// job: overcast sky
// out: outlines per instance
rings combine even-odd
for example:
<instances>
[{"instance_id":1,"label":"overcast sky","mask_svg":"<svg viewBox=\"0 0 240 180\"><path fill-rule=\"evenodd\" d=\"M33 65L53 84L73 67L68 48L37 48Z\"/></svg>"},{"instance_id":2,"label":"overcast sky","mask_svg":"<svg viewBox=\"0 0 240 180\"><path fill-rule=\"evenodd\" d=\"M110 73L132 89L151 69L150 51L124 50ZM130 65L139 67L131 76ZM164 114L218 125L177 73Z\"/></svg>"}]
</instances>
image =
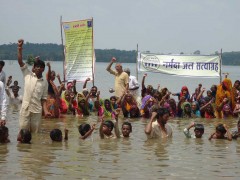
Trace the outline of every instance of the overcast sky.
<instances>
[{"instance_id":1,"label":"overcast sky","mask_svg":"<svg viewBox=\"0 0 240 180\"><path fill-rule=\"evenodd\" d=\"M0 39L0 44L17 42L17 39L22 38L29 42L38 43L61 43L60 26L60 16L62 15L64 21L68 21L84 19L93 17L94 21L94 44L96 49L108 49L135 50L138 43L139 45L139 50L144 51L148 50L152 52L165 53L192 53L199 49L203 55L218 51L222 48L223 52L236 51L240 51L240 0L123 0L119 1L109 0L0 0L1 5L0 16L0 20L1 24L0 29L1 34Z\"/></svg>"}]
</instances>

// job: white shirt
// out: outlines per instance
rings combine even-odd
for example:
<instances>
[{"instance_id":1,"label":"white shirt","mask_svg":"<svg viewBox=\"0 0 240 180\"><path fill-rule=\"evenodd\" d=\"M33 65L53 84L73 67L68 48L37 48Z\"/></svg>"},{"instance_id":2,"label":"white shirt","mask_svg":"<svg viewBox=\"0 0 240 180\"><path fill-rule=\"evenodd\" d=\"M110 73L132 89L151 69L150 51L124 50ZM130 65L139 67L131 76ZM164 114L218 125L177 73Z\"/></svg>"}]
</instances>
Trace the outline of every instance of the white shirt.
<instances>
[{"instance_id":1,"label":"white shirt","mask_svg":"<svg viewBox=\"0 0 240 180\"><path fill-rule=\"evenodd\" d=\"M9 105L17 105L22 104L22 96L20 95L19 94L16 98L12 92L10 92L9 101Z\"/></svg>"},{"instance_id":2,"label":"white shirt","mask_svg":"<svg viewBox=\"0 0 240 180\"><path fill-rule=\"evenodd\" d=\"M6 96L5 89L4 85L2 81L0 81L0 110L1 120L6 120L7 110L7 100Z\"/></svg>"},{"instance_id":3,"label":"white shirt","mask_svg":"<svg viewBox=\"0 0 240 180\"><path fill-rule=\"evenodd\" d=\"M161 128L160 128L158 123L157 120L156 121L152 123L152 130L150 134L147 136L150 138L161 138L172 137L172 127L170 125L166 124L165 125L167 135L166 133L166 135L162 132Z\"/></svg>"},{"instance_id":4,"label":"white shirt","mask_svg":"<svg viewBox=\"0 0 240 180\"><path fill-rule=\"evenodd\" d=\"M27 110L28 111L34 113L42 113L42 107L41 100L44 99L46 100L48 95L48 83L45 78L44 80L43 78L38 79L35 73L32 72L28 69L26 63L21 69L23 74L25 83L24 88L24 93L23 97L22 106L20 113L21 113Z\"/></svg>"},{"instance_id":5,"label":"white shirt","mask_svg":"<svg viewBox=\"0 0 240 180\"><path fill-rule=\"evenodd\" d=\"M134 88L139 87L139 84L135 76L131 76L130 74L129 79L129 90L133 89Z\"/></svg>"}]
</instances>

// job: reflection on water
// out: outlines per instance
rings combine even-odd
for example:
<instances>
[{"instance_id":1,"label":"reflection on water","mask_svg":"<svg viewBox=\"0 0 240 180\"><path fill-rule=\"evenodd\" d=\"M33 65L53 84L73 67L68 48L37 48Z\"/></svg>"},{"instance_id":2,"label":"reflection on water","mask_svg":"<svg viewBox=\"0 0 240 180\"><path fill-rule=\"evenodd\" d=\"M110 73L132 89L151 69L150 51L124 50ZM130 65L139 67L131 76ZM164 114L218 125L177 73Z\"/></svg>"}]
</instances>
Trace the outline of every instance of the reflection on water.
<instances>
[{"instance_id":1,"label":"reflection on water","mask_svg":"<svg viewBox=\"0 0 240 180\"><path fill-rule=\"evenodd\" d=\"M182 131L190 122L190 120L176 119L170 120L170 124L173 128L173 138L164 140L156 139L147 140L143 129L149 120L139 119L131 120L133 131L129 139L107 139L101 140L99 137L99 123L91 138L82 141L79 137L78 126L82 123L97 123L99 119L95 116L80 119L76 117L68 116L59 119L43 120L40 134L33 135L32 144L26 145L17 143L16 139L18 131L18 110L8 112L8 120L7 125L9 132L11 143L0 145L0 163L1 179L184 179L222 179L225 177L232 179L238 179L239 175L240 147L239 139L231 142L223 140L215 140L209 141L208 136L215 130L215 126L219 123L225 123L231 128L235 128L237 123L237 119L227 120L215 120L198 119L195 121L204 123L205 128L205 132L202 139L186 139ZM101 96L106 97L110 95L108 89L113 86L114 78L104 71L106 64L97 63L97 72L101 71L103 76L96 76L96 84L101 91ZM159 84L169 87L172 91L176 91L180 89L181 85L186 84L192 91L196 83L196 79L190 79L188 83L185 78L180 78L179 81L168 79L164 76ZM49 136L49 132L55 128L60 128L63 132L64 128L69 129L69 140L66 142L56 143L52 143ZM154 74L152 78L149 75L146 80L146 84L152 84L159 81L159 74ZM18 69L12 71L13 79L18 78L20 86L22 86L22 77L18 75L21 71ZM212 84L217 81L211 79L202 84L204 85ZM61 73L62 67L56 63L56 71ZM135 66L131 65L129 66L133 71ZM124 119L120 118L120 127ZM233 76L237 76L234 69ZM197 79L197 82L202 82L202 80ZM77 84L80 89L82 84Z\"/></svg>"}]
</instances>

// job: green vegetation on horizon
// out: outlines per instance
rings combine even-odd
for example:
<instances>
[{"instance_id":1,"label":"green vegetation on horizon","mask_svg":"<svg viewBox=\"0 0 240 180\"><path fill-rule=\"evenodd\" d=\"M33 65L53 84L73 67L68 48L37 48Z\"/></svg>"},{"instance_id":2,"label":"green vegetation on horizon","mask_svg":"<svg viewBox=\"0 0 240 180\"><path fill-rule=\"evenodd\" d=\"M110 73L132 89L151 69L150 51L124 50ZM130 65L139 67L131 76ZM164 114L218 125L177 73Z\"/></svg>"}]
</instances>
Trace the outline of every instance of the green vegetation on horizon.
<instances>
[{"instance_id":1,"label":"green vegetation on horizon","mask_svg":"<svg viewBox=\"0 0 240 180\"><path fill-rule=\"evenodd\" d=\"M29 59L29 57L33 57L40 56L40 59L44 60L59 61L63 61L63 50L62 45L54 44L51 43L45 44L32 43L26 42L24 46L23 55L23 59ZM117 58L120 62L131 63L137 62L136 61L136 50L129 51L113 49L95 49L96 61L99 62L109 62L110 60L113 56ZM0 45L0 59L3 60L12 60L17 59L17 43L12 43L8 44ZM224 52L222 55L222 61L223 65L240 65L240 51L236 52ZM194 54L200 54L199 50L196 51L192 53ZM181 54L185 54L182 51ZM212 54L217 54L217 52L216 52Z\"/></svg>"}]
</instances>

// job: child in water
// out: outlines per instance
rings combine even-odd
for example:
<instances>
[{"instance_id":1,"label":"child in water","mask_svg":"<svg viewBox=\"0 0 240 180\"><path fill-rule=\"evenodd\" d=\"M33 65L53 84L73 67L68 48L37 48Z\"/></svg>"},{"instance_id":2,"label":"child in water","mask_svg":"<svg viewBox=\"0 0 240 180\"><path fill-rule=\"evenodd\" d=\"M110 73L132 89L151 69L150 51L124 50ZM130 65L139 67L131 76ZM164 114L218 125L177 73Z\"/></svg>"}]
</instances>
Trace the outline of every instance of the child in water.
<instances>
[{"instance_id":1,"label":"child in water","mask_svg":"<svg viewBox=\"0 0 240 180\"><path fill-rule=\"evenodd\" d=\"M50 133L50 138L53 140L51 141L62 142L62 131L59 129L53 129ZM65 134L64 140L68 140L68 129L65 128L64 130Z\"/></svg>"},{"instance_id":2,"label":"child in water","mask_svg":"<svg viewBox=\"0 0 240 180\"><path fill-rule=\"evenodd\" d=\"M108 138L106 139L113 138L119 138L120 136L120 134L118 126L118 113L116 113L115 119L115 123L114 123L110 120L108 120L104 121L102 117L101 122L101 124L99 130L99 134L101 139ZM115 133L112 133L113 128L115 131Z\"/></svg>"},{"instance_id":3,"label":"child in water","mask_svg":"<svg viewBox=\"0 0 240 180\"><path fill-rule=\"evenodd\" d=\"M186 137L189 138L201 138L204 133L204 126L201 124L197 124L194 122L192 122L188 127L183 130L185 131L183 131ZM196 134L191 134L189 130L193 127L195 127L194 132Z\"/></svg>"},{"instance_id":4,"label":"child in water","mask_svg":"<svg viewBox=\"0 0 240 180\"><path fill-rule=\"evenodd\" d=\"M78 129L81 136L80 139L84 139L83 140L89 137L89 135L90 137L95 128L96 124L94 124L91 126L88 124L84 123L80 125Z\"/></svg>"},{"instance_id":5,"label":"child in water","mask_svg":"<svg viewBox=\"0 0 240 180\"><path fill-rule=\"evenodd\" d=\"M130 122L124 122L122 125L122 135L124 138L128 138L130 134L132 131L132 126Z\"/></svg>"},{"instance_id":6,"label":"child in water","mask_svg":"<svg viewBox=\"0 0 240 180\"><path fill-rule=\"evenodd\" d=\"M5 126L0 126L0 143L9 143L10 141L8 137L9 137L8 128Z\"/></svg>"},{"instance_id":7,"label":"child in water","mask_svg":"<svg viewBox=\"0 0 240 180\"><path fill-rule=\"evenodd\" d=\"M26 144L30 144L31 143L32 135L31 137L31 132L27 129L21 129L18 135L17 141L19 141L21 143Z\"/></svg>"},{"instance_id":8,"label":"child in water","mask_svg":"<svg viewBox=\"0 0 240 180\"><path fill-rule=\"evenodd\" d=\"M216 131L214 133L213 132L209 138L209 140L214 139L226 139L230 141L232 140L232 136L231 132L230 132L225 124L218 124L217 128L216 126ZM227 134L227 137L224 135Z\"/></svg>"}]
</instances>

